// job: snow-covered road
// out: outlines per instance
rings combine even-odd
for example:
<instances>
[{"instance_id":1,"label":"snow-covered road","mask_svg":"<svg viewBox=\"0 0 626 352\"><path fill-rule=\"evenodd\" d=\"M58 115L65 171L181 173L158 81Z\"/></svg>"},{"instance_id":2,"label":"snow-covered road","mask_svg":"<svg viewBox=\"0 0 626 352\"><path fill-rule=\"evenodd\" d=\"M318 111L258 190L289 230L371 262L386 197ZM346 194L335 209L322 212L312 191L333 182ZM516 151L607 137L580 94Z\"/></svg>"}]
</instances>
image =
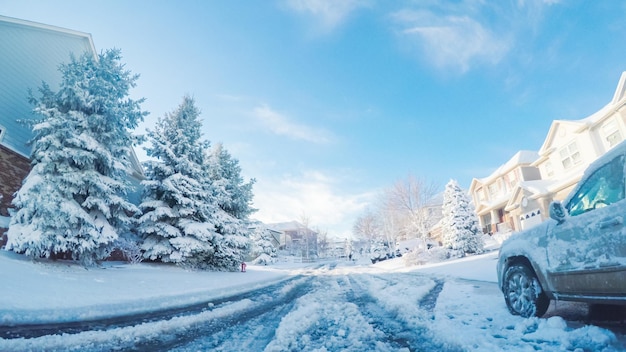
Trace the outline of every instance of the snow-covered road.
<instances>
[{"instance_id":1,"label":"snow-covered road","mask_svg":"<svg viewBox=\"0 0 626 352\"><path fill-rule=\"evenodd\" d=\"M196 313L122 327L109 327L100 331L86 331L74 334L55 334L34 338L0 339L0 350L22 351L31 350L79 350L106 351L110 350L239 351L487 351L501 350L522 351L616 351L624 349L623 336L600 327L569 323L559 317L523 319L509 315L495 282L481 280L479 266L494 259L487 257L478 262L459 262L459 267L474 268L474 275L454 275L463 271L436 266L410 270L391 270L382 266L357 266L352 264L328 265L302 271L296 276L282 282L208 304L205 310Z\"/></svg>"}]
</instances>

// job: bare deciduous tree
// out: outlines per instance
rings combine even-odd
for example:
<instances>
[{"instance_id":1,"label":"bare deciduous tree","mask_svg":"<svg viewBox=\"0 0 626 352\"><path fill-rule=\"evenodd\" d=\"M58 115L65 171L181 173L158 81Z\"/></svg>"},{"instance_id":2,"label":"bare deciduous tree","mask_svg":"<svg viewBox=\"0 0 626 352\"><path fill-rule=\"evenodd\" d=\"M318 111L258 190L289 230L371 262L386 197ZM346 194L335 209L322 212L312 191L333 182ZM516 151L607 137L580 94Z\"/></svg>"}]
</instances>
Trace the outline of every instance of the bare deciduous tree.
<instances>
[{"instance_id":1,"label":"bare deciduous tree","mask_svg":"<svg viewBox=\"0 0 626 352\"><path fill-rule=\"evenodd\" d=\"M376 238L381 235L381 225L378 216L372 211L369 209L357 218L353 226L353 233L355 237L366 241L369 243Z\"/></svg>"},{"instance_id":2,"label":"bare deciduous tree","mask_svg":"<svg viewBox=\"0 0 626 352\"><path fill-rule=\"evenodd\" d=\"M410 175L405 179L399 180L381 193L375 205L375 211L368 210L356 220L353 229L355 236L371 241L375 239L382 239L392 247L399 240L415 238L427 239L429 230L440 218L431 214L429 202L435 197L439 188L436 184L414 176Z\"/></svg>"}]
</instances>

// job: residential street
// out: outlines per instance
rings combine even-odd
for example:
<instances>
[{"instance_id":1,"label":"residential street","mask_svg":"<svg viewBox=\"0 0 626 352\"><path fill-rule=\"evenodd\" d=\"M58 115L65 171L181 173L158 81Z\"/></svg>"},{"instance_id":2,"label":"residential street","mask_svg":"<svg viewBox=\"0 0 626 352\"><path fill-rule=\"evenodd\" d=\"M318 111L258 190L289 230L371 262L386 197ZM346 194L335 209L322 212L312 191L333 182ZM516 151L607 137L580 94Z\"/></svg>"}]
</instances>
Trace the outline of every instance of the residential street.
<instances>
[{"instance_id":1,"label":"residential street","mask_svg":"<svg viewBox=\"0 0 626 352\"><path fill-rule=\"evenodd\" d=\"M30 338L6 338L0 340L0 350L22 351L43 348L47 350L106 351L110 350L191 351L411 351L436 350L440 351L495 350L530 351L576 350L611 351L624 349L624 335L619 322L604 322L606 329L585 324L586 307L560 303L557 308L551 307L546 317L523 319L509 315L496 283L479 279L485 276L482 268L490 265L496 257L491 253L470 261L458 261L439 266L394 270L388 268L394 263L374 266L343 262L320 265L303 270L281 282L261 288L195 304L189 312L171 310L160 315L151 314L137 315L102 325L86 323L66 328L62 323L54 334L49 330L23 330L23 335ZM85 331L75 332L76 327L82 327ZM567 321L555 315L567 316Z\"/></svg>"}]
</instances>

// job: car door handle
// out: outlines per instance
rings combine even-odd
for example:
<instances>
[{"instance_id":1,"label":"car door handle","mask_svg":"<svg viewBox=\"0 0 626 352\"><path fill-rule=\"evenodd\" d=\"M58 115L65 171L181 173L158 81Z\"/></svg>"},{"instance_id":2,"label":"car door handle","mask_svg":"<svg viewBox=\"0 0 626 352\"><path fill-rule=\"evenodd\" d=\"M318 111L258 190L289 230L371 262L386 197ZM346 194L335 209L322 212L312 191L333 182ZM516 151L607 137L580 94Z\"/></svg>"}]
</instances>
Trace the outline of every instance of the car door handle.
<instances>
[{"instance_id":1,"label":"car door handle","mask_svg":"<svg viewBox=\"0 0 626 352\"><path fill-rule=\"evenodd\" d=\"M600 229L604 229L614 227L621 225L622 225L623 221L623 219L621 218L614 218L610 219L606 219L599 222L599 227Z\"/></svg>"}]
</instances>

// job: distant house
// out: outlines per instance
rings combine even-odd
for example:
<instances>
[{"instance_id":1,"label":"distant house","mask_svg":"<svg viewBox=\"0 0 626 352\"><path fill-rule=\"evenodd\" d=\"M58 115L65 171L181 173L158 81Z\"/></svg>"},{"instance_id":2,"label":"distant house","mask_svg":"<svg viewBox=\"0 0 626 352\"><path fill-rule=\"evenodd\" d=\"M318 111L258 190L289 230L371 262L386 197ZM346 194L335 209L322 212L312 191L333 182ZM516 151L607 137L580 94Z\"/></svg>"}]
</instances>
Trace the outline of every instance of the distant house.
<instances>
[{"instance_id":1,"label":"distant house","mask_svg":"<svg viewBox=\"0 0 626 352\"><path fill-rule=\"evenodd\" d=\"M443 206L444 192L440 192L425 202L424 206L421 210L425 218L428 222L428 238L436 242L442 242L442 234L441 221L443 217Z\"/></svg>"},{"instance_id":2,"label":"distant house","mask_svg":"<svg viewBox=\"0 0 626 352\"><path fill-rule=\"evenodd\" d=\"M519 151L508 161L487 177L480 179L473 178L469 191L474 203L475 209L479 219L480 225L484 233L509 232L515 230L519 230L519 226L515 209L507 209L507 204L520 183L533 180L539 180L541 176L538 168L531 164L539 158L537 152L529 151Z\"/></svg>"},{"instance_id":3,"label":"distant house","mask_svg":"<svg viewBox=\"0 0 626 352\"><path fill-rule=\"evenodd\" d=\"M551 201L564 199L580 179L587 166L623 140L626 135L626 71L621 76L612 99L607 105L588 117L578 120L554 120L542 145L532 161L532 153L523 158L519 154L487 178L473 180L470 189L481 224L485 232L501 232L522 230L549 218L548 208ZM521 177L507 177L514 168L520 170Z\"/></svg>"},{"instance_id":4,"label":"distant house","mask_svg":"<svg viewBox=\"0 0 626 352\"><path fill-rule=\"evenodd\" d=\"M290 254L309 258L315 258L318 255L317 242L318 233L310 229L297 221L267 224L266 226L271 229L281 233L280 242L280 249L289 252Z\"/></svg>"},{"instance_id":5,"label":"distant house","mask_svg":"<svg viewBox=\"0 0 626 352\"><path fill-rule=\"evenodd\" d=\"M55 91L62 80L61 74L58 69L61 64L69 61L71 53L77 57L86 52L97 55L91 35L86 33L8 17L0 16L0 66L3 72L0 81L0 227L7 227L9 212L14 193L21 187L21 183L30 170L30 157L31 147L27 144L32 137L31 128L17 121L28 120L37 117L32 113L33 107L28 100L28 91L32 90L37 97L37 90L44 81ZM141 167L134 153L130 157L132 165L130 172L130 180L136 187L144 177ZM131 195L131 201L138 201L138 193Z\"/></svg>"}]
</instances>

